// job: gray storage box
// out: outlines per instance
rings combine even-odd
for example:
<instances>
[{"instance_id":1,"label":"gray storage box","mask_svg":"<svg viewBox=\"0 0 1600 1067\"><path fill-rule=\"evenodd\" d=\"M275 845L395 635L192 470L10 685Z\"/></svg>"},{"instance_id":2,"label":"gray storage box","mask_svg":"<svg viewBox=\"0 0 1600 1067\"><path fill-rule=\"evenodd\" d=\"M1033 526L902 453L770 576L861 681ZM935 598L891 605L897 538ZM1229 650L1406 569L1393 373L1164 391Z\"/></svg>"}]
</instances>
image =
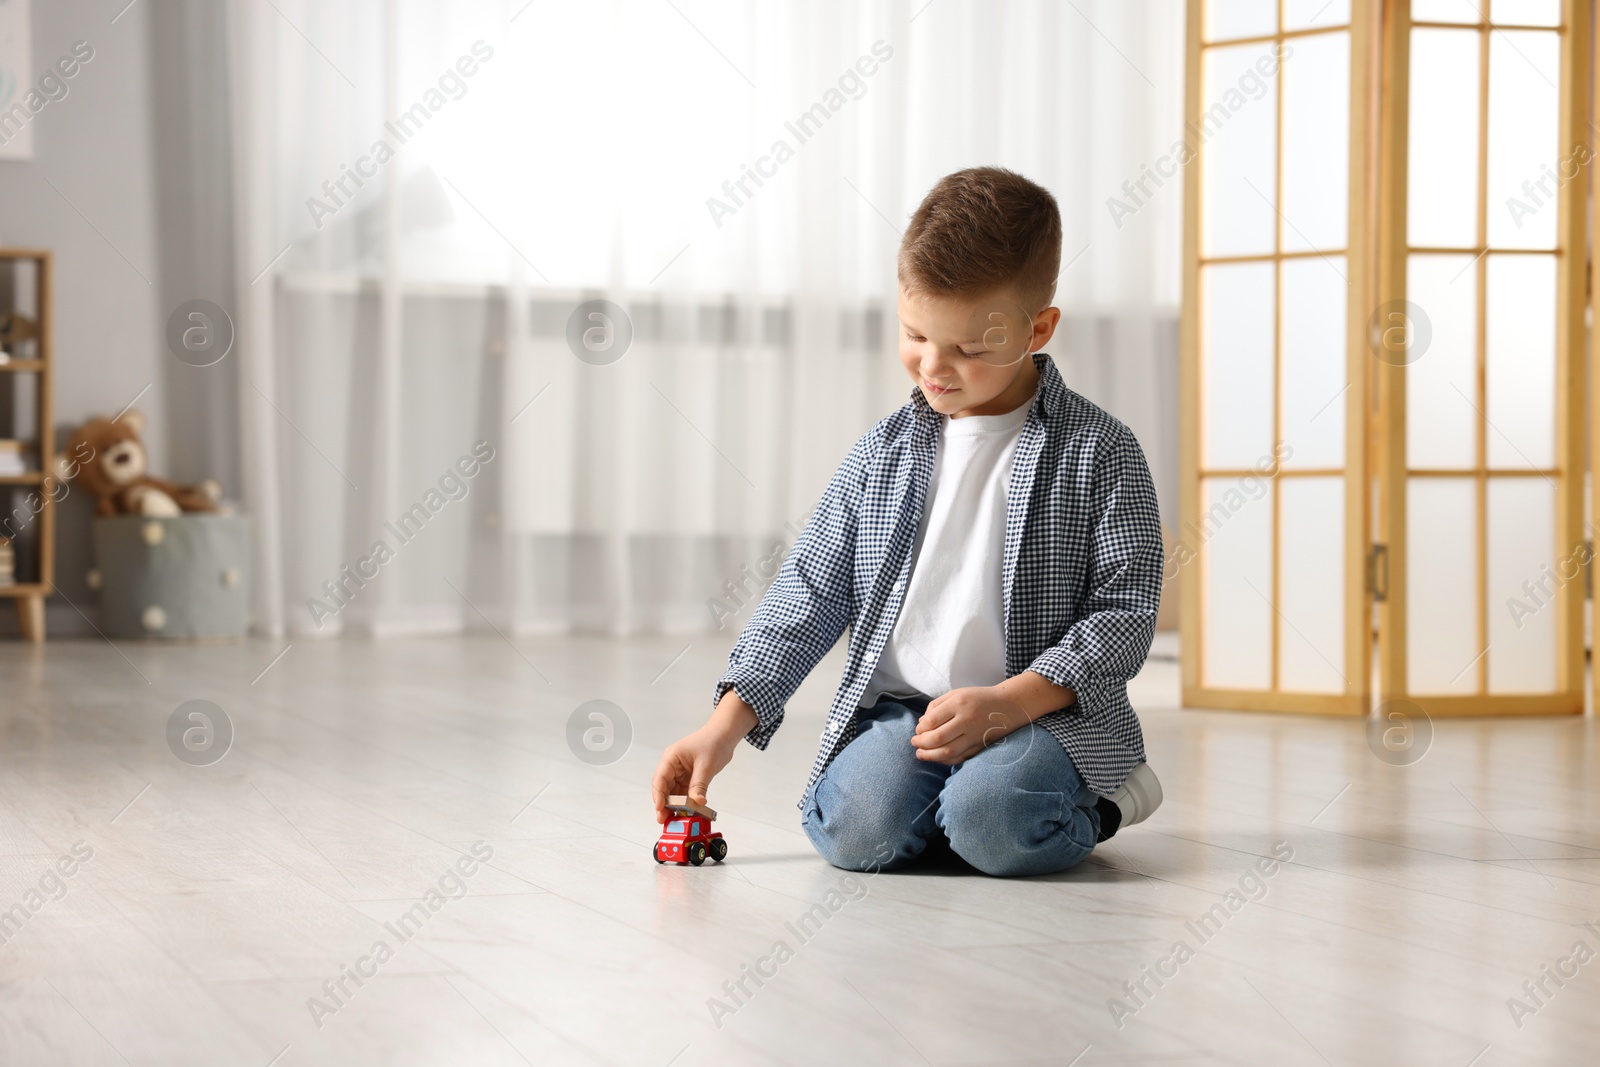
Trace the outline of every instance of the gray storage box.
<instances>
[{"instance_id":1,"label":"gray storage box","mask_svg":"<svg viewBox=\"0 0 1600 1067\"><path fill-rule=\"evenodd\" d=\"M188 639L243 638L248 624L249 517L208 513L190 513L174 518L123 516L96 519L94 529L95 556L99 573L102 628L109 637Z\"/></svg>"}]
</instances>

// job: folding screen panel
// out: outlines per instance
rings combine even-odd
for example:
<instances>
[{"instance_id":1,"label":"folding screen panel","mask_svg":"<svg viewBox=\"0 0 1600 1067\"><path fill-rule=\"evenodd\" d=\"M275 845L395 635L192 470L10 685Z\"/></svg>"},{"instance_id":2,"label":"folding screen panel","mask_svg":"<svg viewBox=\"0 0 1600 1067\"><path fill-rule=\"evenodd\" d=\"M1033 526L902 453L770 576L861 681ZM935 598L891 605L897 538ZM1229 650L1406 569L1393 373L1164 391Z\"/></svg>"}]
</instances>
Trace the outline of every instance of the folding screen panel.
<instances>
[{"instance_id":1,"label":"folding screen panel","mask_svg":"<svg viewBox=\"0 0 1600 1067\"><path fill-rule=\"evenodd\" d=\"M1365 319L1371 291L1371 182L1377 29L1367 3L1344 0L1194 0L1189 9L1186 143L1196 155L1185 175L1185 286L1182 331L1181 519L1168 566L1179 570L1185 704L1263 710L1365 714L1370 696L1370 630L1365 561L1367 522L1365 411L1369 394Z\"/></svg>"},{"instance_id":2,"label":"folding screen panel","mask_svg":"<svg viewBox=\"0 0 1600 1067\"><path fill-rule=\"evenodd\" d=\"M1380 406L1379 541L1387 563L1388 594L1379 611L1380 696L1415 700L1429 715L1581 713L1583 707L1582 364L1588 140L1588 2L1548 0L1414 0L1389 5L1383 44L1386 64L1379 306L1374 323Z\"/></svg>"},{"instance_id":3,"label":"folding screen panel","mask_svg":"<svg viewBox=\"0 0 1600 1067\"><path fill-rule=\"evenodd\" d=\"M1181 568L1184 703L1202 706L1366 714L1370 703L1371 608L1376 604L1380 698L1415 700L1429 715L1574 713L1583 710L1583 604L1591 546L1583 521L1583 356L1587 275L1585 212L1590 172L1590 3L1582 0L1191 0L1188 29L1187 141L1198 151L1186 177L1181 526L1169 565Z\"/></svg>"}]
</instances>

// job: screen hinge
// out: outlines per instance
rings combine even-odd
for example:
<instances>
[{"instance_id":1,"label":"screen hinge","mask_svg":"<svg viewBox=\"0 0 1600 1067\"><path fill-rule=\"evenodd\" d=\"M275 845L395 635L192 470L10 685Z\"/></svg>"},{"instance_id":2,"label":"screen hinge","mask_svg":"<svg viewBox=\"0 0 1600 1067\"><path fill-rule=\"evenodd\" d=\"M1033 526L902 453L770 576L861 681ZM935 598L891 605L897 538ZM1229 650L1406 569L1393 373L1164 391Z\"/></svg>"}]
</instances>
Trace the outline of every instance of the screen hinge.
<instances>
[{"instance_id":1,"label":"screen hinge","mask_svg":"<svg viewBox=\"0 0 1600 1067\"><path fill-rule=\"evenodd\" d=\"M1375 602L1383 602L1387 600L1388 590L1388 567L1387 544L1373 544L1369 552L1367 562L1366 587Z\"/></svg>"}]
</instances>

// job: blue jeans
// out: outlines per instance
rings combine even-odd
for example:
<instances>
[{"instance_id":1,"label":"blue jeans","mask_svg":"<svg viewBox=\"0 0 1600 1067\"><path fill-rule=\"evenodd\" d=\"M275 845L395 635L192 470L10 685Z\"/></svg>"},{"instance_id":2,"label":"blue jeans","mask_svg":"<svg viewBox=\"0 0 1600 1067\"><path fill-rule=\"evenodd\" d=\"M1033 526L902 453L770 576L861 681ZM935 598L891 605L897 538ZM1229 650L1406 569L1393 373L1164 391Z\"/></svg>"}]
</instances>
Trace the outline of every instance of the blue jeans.
<instances>
[{"instance_id":1,"label":"blue jeans","mask_svg":"<svg viewBox=\"0 0 1600 1067\"><path fill-rule=\"evenodd\" d=\"M1058 741L1042 728L1032 723L955 766L917 759L910 741L927 699L883 697L871 708L858 711L857 736L832 760L804 800L802 826L820 855L836 867L859 871L893 870L911 863L941 834L953 852L984 873L1001 876L1045 874L1074 867L1093 851L1100 825L1093 794Z\"/></svg>"}]
</instances>

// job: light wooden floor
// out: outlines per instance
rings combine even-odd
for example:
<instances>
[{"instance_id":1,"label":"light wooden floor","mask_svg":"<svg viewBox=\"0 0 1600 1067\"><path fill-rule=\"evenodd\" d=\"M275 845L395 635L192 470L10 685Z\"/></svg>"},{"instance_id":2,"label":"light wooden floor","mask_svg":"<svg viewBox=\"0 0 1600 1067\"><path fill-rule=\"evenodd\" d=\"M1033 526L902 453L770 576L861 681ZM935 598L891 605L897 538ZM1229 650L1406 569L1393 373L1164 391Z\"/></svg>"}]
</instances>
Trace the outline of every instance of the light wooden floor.
<instances>
[{"instance_id":1,"label":"light wooden floor","mask_svg":"<svg viewBox=\"0 0 1600 1067\"><path fill-rule=\"evenodd\" d=\"M794 809L843 659L836 649L802 690L769 752L744 749L711 794L732 851L723 868L657 867L646 783L661 746L703 718L727 642L565 640L505 642L495 637L295 645L257 681L282 644L171 648L82 642L0 646L0 910L0 934L0 1063L11 1065L607 1064L658 1067L710 1064L1395 1064L1452 1067L1596 1062L1600 1043L1600 958L1534 1001L1521 988L1583 943L1600 953L1600 753L1592 720L1439 723L1431 751L1412 767L1381 763L1353 722L1175 710L1176 664L1154 660L1134 686L1167 804L1064 876L1003 882L955 867L850 879L813 855ZM180 763L165 741L168 715L191 698L215 701L235 724L233 749L207 768ZM568 714L595 697L616 701L632 720L632 749L610 767L581 763L565 741ZM387 928L441 881L466 895L444 900L407 942ZM382 939L394 950L371 978L323 993ZM452 863L480 839L493 857L470 877L451 880ZM1199 937L1194 924L1242 881L1246 893ZM50 874L78 841L93 856L57 882ZM1276 848L1294 859L1257 883L1249 872ZM1181 939L1193 957L1163 963ZM1114 1020L1111 996L1132 1012Z\"/></svg>"}]
</instances>

